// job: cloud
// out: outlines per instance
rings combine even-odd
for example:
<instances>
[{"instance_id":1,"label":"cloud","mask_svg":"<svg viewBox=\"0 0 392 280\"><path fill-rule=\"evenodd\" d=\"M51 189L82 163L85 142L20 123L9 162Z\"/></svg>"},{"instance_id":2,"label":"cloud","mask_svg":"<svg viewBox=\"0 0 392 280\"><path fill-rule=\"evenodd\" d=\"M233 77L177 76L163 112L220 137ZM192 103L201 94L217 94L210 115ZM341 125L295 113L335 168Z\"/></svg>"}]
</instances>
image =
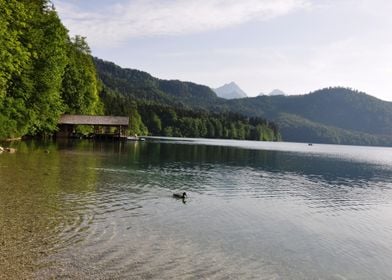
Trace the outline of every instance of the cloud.
<instances>
[{"instance_id":1,"label":"cloud","mask_svg":"<svg viewBox=\"0 0 392 280\"><path fill-rule=\"evenodd\" d=\"M168 57L170 64L163 60L162 67L152 67L159 78L174 78L192 81L216 87L233 80L237 83L251 96L278 88L289 94L303 94L320 88L332 86L345 86L357 89L386 100L392 100L392 85L390 79L392 75L392 42L370 42L363 38L353 38L320 43L320 44L267 46L232 47L212 48L200 50L164 52L155 54L154 62L159 61L163 57Z\"/></svg>"},{"instance_id":2,"label":"cloud","mask_svg":"<svg viewBox=\"0 0 392 280\"><path fill-rule=\"evenodd\" d=\"M296 10L310 7L310 0L248 0L244 1L232 0L163 0L159 1L149 0L131 0L123 1L111 6L105 5L98 11L87 11L65 0L55 0L56 7L63 21L72 34L80 34L87 37L91 45L105 46L116 45L131 38L170 35L182 35L222 29L252 21L262 21L284 15Z\"/></svg>"}]
</instances>

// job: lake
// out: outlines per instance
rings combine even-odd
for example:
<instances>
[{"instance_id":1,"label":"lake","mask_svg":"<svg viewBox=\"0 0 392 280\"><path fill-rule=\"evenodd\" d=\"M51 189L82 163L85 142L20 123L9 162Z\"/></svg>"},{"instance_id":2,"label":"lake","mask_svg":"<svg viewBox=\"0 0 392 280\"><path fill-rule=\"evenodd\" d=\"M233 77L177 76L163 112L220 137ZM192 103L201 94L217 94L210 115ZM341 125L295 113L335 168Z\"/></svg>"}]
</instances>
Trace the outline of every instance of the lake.
<instances>
[{"instance_id":1,"label":"lake","mask_svg":"<svg viewBox=\"0 0 392 280\"><path fill-rule=\"evenodd\" d=\"M392 149L388 148L289 143L194 139L155 139L144 142L100 142L78 141L52 142L23 142L13 145L19 150L14 154L2 153L0 157L0 279L208 279L390 279L392 273ZM186 191L189 197L185 202L173 198L171 193Z\"/></svg>"}]
</instances>

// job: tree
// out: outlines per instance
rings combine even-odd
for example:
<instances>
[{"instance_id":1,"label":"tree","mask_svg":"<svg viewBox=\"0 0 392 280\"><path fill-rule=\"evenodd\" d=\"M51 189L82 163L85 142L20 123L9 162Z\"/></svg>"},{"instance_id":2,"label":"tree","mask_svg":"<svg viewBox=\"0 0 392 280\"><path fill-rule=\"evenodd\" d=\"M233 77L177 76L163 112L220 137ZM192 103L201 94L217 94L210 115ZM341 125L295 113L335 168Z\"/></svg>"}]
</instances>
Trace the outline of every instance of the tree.
<instances>
[{"instance_id":1,"label":"tree","mask_svg":"<svg viewBox=\"0 0 392 280\"><path fill-rule=\"evenodd\" d=\"M17 80L21 78L22 72L29 67L31 53L30 52L28 44L24 39L24 33L28 26L28 20L29 18L28 11L24 5L18 1L14 0L0 0L0 93L0 138L17 137L20 133L27 132L28 111L26 113L26 105L27 98L31 91L25 92L19 89Z\"/></svg>"},{"instance_id":2,"label":"tree","mask_svg":"<svg viewBox=\"0 0 392 280\"><path fill-rule=\"evenodd\" d=\"M147 128L142 121L141 117L138 111L136 103L132 103L134 104L130 107L129 119L130 117L129 126L129 133L132 135L146 135L148 134L148 130Z\"/></svg>"},{"instance_id":3,"label":"tree","mask_svg":"<svg viewBox=\"0 0 392 280\"><path fill-rule=\"evenodd\" d=\"M30 1L0 0L0 114L0 137L16 137L27 133L32 134L55 130L59 116L62 111L62 102L59 94L62 77L66 63L66 54L65 49L67 37L67 31L60 21L55 11L48 6L49 1Z\"/></svg>"},{"instance_id":4,"label":"tree","mask_svg":"<svg viewBox=\"0 0 392 280\"><path fill-rule=\"evenodd\" d=\"M99 99L98 91L100 87L95 68L92 58L90 54L90 49L84 37L76 36L68 42L68 63L66 67L62 82L61 96L65 106L65 112L73 114L103 114L103 107Z\"/></svg>"},{"instance_id":5,"label":"tree","mask_svg":"<svg viewBox=\"0 0 392 280\"><path fill-rule=\"evenodd\" d=\"M163 135L169 137L175 136L174 135L174 131L173 127L169 126L167 127L165 127L163 131Z\"/></svg>"},{"instance_id":6,"label":"tree","mask_svg":"<svg viewBox=\"0 0 392 280\"><path fill-rule=\"evenodd\" d=\"M63 111L63 103L61 99L60 92L64 70L67 63L67 54L66 49L68 41L68 32L61 22L57 14L54 9L48 7L48 1L27 1L29 10L32 14L32 20L30 32L26 34L33 47L33 56L30 77L33 82L33 90L28 102L31 113L31 126L28 131L32 134L53 132L57 127L57 123L60 115Z\"/></svg>"},{"instance_id":7,"label":"tree","mask_svg":"<svg viewBox=\"0 0 392 280\"><path fill-rule=\"evenodd\" d=\"M215 137L217 138L221 138L225 137L223 135L223 128L222 124L220 120L216 118L212 118L212 123L214 124L215 130Z\"/></svg>"},{"instance_id":8,"label":"tree","mask_svg":"<svg viewBox=\"0 0 392 280\"><path fill-rule=\"evenodd\" d=\"M207 137L210 138L214 138L215 136L215 127L213 123L210 118L209 118L207 122Z\"/></svg>"},{"instance_id":9,"label":"tree","mask_svg":"<svg viewBox=\"0 0 392 280\"><path fill-rule=\"evenodd\" d=\"M158 115L154 112L150 112L149 115L149 117L146 123L147 123L147 126L148 130L153 134L151 135L159 135L162 129L162 124L160 119Z\"/></svg>"}]
</instances>

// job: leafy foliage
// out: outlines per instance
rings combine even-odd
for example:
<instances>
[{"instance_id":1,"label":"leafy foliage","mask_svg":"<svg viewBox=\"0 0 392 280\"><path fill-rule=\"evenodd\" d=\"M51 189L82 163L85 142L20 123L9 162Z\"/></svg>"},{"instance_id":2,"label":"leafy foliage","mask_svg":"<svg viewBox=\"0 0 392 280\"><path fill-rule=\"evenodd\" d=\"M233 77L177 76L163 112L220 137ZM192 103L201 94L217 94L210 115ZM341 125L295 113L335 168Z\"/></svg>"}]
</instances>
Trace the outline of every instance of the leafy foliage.
<instances>
[{"instance_id":1,"label":"leafy foliage","mask_svg":"<svg viewBox=\"0 0 392 280\"><path fill-rule=\"evenodd\" d=\"M88 46L82 37L76 37L71 41L68 36L68 32L61 22L50 1L46 0L0 0L0 138L17 137L28 134L33 135L51 133L56 130L59 117L63 112L86 113L98 113L103 111L98 95L99 84Z\"/></svg>"},{"instance_id":2,"label":"leafy foliage","mask_svg":"<svg viewBox=\"0 0 392 280\"><path fill-rule=\"evenodd\" d=\"M33 134L50 132L56 129L59 116L63 110L63 106L60 94L61 83L67 61L66 47L67 43L67 31L60 21L56 13L52 8L48 8L48 1L26 1L25 5L29 7L29 11L32 15L29 25L30 30L26 34L26 38L31 45L33 57L31 60L31 67L27 73L27 77L33 85L32 89L29 93L27 107L30 112L30 116L29 133Z\"/></svg>"},{"instance_id":3,"label":"leafy foliage","mask_svg":"<svg viewBox=\"0 0 392 280\"><path fill-rule=\"evenodd\" d=\"M24 73L30 65L31 50L31 46L25 42L25 38L24 34L28 28L28 23L29 17L27 9L23 4L15 0L0 0L0 93L0 138L6 136L14 137L20 131L26 131L26 123L28 119L29 112L25 111L27 99L23 89L23 84L27 89L32 88L31 81L27 80Z\"/></svg>"},{"instance_id":4,"label":"leafy foliage","mask_svg":"<svg viewBox=\"0 0 392 280\"><path fill-rule=\"evenodd\" d=\"M68 45L68 63L66 67L62 82L61 95L66 108L65 107L65 112L71 114L84 114L91 115L103 113L103 106L100 101L99 97L100 85L96 73L94 64L90 53L90 49L84 37L76 36L72 38Z\"/></svg>"}]
</instances>

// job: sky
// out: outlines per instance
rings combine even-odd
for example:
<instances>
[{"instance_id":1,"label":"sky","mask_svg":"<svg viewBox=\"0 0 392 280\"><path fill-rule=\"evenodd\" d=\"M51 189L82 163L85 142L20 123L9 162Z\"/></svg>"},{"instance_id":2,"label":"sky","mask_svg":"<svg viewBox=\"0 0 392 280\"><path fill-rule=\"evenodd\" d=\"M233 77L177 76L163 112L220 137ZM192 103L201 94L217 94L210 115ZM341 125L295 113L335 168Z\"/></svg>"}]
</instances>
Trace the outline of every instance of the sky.
<instances>
[{"instance_id":1,"label":"sky","mask_svg":"<svg viewBox=\"0 0 392 280\"><path fill-rule=\"evenodd\" d=\"M65 26L69 29L70 35L81 35L86 37L94 56L113 62L123 67L142 70L162 79L176 79L203 84L215 88L234 81L250 96L267 93L277 88L288 94L304 94L324 87L341 86L353 88L385 100L392 101L392 15L392 1L387 0L187 0L52 0Z\"/></svg>"}]
</instances>

